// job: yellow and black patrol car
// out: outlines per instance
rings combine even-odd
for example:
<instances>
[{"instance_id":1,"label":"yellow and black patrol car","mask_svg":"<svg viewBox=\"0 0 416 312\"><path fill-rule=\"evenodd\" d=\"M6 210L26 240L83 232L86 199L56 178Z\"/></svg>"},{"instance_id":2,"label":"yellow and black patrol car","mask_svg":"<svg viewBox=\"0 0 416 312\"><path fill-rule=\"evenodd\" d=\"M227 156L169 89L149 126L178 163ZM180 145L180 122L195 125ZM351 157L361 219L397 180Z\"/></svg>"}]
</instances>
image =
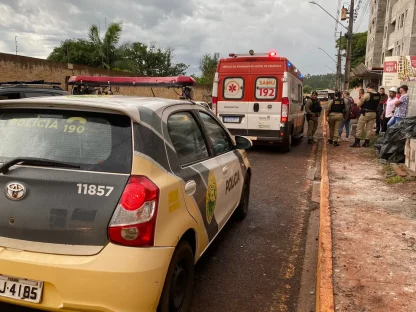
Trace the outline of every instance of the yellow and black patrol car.
<instances>
[{"instance_id":1,"label":"yellow and black patrol car","mask_svg":"<svg viewBox=\"0 0 416 312\"><path fill-rule=\"evenodd\" d=\"M233 137L211 111L203 106L184 100L114 96L64 96L27 99L0 102L0 251L0 301L48 311L105 311L128 312L151 311L187 311L191 300L195 264L232 215L242 219L248 212L251 170L244 150L251 147L251 141L243 137Z\"/></svg>"}]
</instances>

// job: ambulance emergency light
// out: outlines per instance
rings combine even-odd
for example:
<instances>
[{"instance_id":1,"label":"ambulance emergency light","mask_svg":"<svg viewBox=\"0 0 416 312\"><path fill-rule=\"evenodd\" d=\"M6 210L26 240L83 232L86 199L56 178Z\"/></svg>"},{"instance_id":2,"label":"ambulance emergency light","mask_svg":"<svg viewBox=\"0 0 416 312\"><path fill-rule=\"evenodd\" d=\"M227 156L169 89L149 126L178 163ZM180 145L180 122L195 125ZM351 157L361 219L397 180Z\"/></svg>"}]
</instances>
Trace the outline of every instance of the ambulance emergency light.
<instances>
[{"instance_id":1,"label":"ambulance emergency light","mask_svg":"<svg viewBox=\"0 0 416 312\"><path fill-rule=\"evenodd\" d=\"M278 57L277 52L273 51L266 53L255 53L254 50L250 50L249 53L250 54L241 54L231 53L230 52L229 57L234 57L251 56L261 56Z\"/></svg>"}]
</instances>

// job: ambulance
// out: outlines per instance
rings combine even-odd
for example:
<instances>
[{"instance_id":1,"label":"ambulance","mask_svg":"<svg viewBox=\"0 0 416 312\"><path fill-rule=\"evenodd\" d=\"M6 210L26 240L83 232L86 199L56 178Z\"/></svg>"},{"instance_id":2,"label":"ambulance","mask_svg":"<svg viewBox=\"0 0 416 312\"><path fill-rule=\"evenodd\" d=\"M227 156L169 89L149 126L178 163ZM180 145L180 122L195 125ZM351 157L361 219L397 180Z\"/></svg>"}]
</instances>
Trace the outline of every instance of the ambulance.
<instances>
[{"instance_id":1,"label":"ambulance","mask_svg":"<svg viewBox=\"0 0 416 312\"><path fill-rule=\"evenodd\" d=\"M229 57L220 59L214 79L212 95L212 109L232 134L247 137L256 145L280 145L284 152L290 152L293 140L302 139L305 125L303 98L303 75L287 58L278 56L276 52L262 53L255 53L251 49L248 54L229 54Z\"/></svg>"}]
</instances>

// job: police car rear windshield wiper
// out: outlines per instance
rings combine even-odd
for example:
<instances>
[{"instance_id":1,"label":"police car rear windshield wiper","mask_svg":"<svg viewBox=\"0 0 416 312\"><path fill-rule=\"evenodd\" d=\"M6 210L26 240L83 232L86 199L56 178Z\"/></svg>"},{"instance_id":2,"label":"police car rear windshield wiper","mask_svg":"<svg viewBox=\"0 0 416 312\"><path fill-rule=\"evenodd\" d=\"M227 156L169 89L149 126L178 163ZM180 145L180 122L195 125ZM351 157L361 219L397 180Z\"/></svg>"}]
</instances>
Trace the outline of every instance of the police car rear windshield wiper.
<instances>
[{"instance_id":1,"label":"police car rear windshield wiper","mask_svg":"<svg viewBox=\"0 0 416 312\"><path fill-rule=\"evenodd\" d=\"M39 165L46 166L62 167L71 168L81 168L77 165L48 159L39 158L25 157L18 157L16 158L11 160L7 162L0 166L0 173L4 173L3 174L7 172L9 168L17 164Z\"/></svg>"}]
</instances>

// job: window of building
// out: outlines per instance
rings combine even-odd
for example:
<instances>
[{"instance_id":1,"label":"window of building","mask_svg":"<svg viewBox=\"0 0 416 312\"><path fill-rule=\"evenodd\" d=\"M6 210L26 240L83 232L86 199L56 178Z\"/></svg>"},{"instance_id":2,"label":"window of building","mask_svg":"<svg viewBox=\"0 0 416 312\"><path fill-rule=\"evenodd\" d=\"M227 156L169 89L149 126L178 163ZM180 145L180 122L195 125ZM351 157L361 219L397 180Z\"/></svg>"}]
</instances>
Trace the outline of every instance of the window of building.
<instances>
[{"instance_id":1,"label":"window of building","mask_svg":"<svg viewBox=\"0 0 416 312\"><path fill-rule=\"evenodd\" d=\"M408 9L406 9L405 16L406 19L408 14Z\"/></svg>"},{"instance_id":2,"label":"window of building","mask_svg":"<svg viewBox=\"0 0 416 312\"><path fill-rule=\"evenodd\" d=\"M385 27L384 36L384 38L387 38L387 33L388 29L386 25Z\"/></svg>"},{"instance_id":3,"label":"window of building","mask_svg":"<svg viewBox=\"0 0 416 312\"><path fill-rule=\"evenodd\" d=\"M397 55L400 56L401 50L400 44L397 48Z\"/></svg>"},{"instance_id":4,"label":"window of building","mask_svg":"<svg viewBox=\"0 0 416 312\"><path fill-rule=\"evenodd\" d=\"M404 24L404 12L401 17L401 28L403 28Z\"/></svg>"},{"instance_id":5,"label":"window of building","mask_svg":"<svg viewBox=\"0 0 416 312\"><path fill-rule=\"evenodd\" d=\"M382 53L382 62L381 62L383 65L385 58L385 53Z\"/></svg>"}]
</instances>

